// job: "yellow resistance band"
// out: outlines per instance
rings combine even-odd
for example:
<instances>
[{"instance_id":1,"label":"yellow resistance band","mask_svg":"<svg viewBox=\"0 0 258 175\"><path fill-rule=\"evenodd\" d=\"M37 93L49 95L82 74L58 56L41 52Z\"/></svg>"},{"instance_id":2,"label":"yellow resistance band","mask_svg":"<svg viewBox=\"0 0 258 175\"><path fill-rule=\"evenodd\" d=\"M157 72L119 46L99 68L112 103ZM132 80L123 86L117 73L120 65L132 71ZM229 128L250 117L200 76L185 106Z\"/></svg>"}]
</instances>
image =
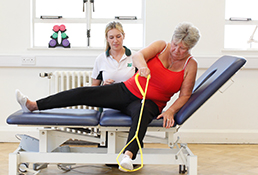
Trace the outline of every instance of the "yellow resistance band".
<instances>
[{"instance_id":1,"label":"yellow resistance band","mask_svg":"<svg viewBox=\"0 0 258 175\"><path fill-rule=\"evenodd\" d=\"M128 172L132 172L140 170L143 166L143 156L140 142L138 136L138 134L140 126L143 110L145 102L145 98L147 93L148 84L149 84L150 75L148 75L146 84L145 89L145 91L142 90L144 89L142 89L140 84L138 80L139 74L137 73L135 77L135 81L137 86L141 93L143 97L142 102L139 118L137 129L135 135L131 140L131 141L128 142L118 155L116 159L116 160L118 164L121 168L123 170ZM141 166L135 169L131 170L126 169L121 166L118 160L118 159L128 145L134 140L136 139L137 141L141 156Z\"/></svg>"}]
</instances>

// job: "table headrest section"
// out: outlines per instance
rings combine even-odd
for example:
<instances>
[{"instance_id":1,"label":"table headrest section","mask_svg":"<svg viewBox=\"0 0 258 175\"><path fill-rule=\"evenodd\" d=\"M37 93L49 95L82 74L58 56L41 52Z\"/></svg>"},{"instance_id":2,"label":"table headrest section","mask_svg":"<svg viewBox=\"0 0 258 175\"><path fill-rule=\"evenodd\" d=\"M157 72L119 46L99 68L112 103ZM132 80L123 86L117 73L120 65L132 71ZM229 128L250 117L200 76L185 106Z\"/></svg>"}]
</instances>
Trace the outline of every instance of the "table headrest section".
<instances>
[{"instance_id":1,"label":"table headrest section","mask_svg":"<svg viewBox=\"0 0 258 175\"><path fill-rule=\"evenodd\" d=\"M178 112L175 117L175 120L178 125L182 124L198 109L225 83L246 63L245 59L241 57L231 56L224 56L219 59L206 71L200 76L196 82L194 87L193 92L190 98L187 102Z\"/></svg>"},{"instance_id":2,"label":"table headrest section","mask_svg":"<svg viewBox=\"0 0 258 175\"><path fill-rule=\"evenodd\" d=\"M14 113L7 118L7 122L8 124L29 125L49 125L70 126L96 126L99 124L100 112L92 109L50 109L52 110L36 111L35 111L31 113L24 113L20 110Z\"/></svg>"},{"instance_id":3,"label":"table headrest section","mask_svg":"<svg viewBox=\"0 0 258 175\"><path fill-rule=\"evenodd\" d=\"M131 117L117 110L110 109L106 109L108 110L103 111L100 120L100 125L103 126L121 126L131 126L132 122ZM160 120L154 119L149 125L149 127L162 127L163 125L163 119L158 119Z\"/></svg>"}]
</instances>

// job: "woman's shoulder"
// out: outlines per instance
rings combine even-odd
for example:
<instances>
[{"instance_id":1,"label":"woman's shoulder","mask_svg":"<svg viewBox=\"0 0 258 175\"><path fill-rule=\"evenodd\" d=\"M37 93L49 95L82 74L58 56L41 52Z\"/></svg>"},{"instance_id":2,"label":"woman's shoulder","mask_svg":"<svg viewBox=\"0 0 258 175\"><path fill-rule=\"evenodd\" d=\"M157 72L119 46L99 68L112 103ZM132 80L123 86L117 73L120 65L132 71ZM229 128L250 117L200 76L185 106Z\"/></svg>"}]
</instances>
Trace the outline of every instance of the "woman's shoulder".
<instances>
[{"instance_id":1,"label":"woman's shoulder","mask_svg":"<svg viewBox=\"0 0 258 175\"><path fill-rule=\"evenodd\" d=\"M156 40L151 43L152 44L161 44L164 43L162 44L168 43L164 40Z\"/></svg>"},{"instance_id":2,"label":"woman's shoulder","mask_svg":"<svg viewBox=\"0 0 258 175\"><path fill-rule=\"evenodd\" d=\"M199 65L198 64L197 59L196 61L195 57L191 56L191 60L190 58L189 63L195 66Z\"/></svg>"},{"instance_id":3,"label":"woman's shoulder","mask_svg":"<svg viewBox=\"0 0 258 175\"><path fill-rule=\"evenodd\" d=\"M185 69L188 71L197 71L198 65L198 63L196 59L192 56L190 60L186 63L185 62L186 66L185 64Z\"/></svg>"},{"instance_id":4,"label":"woman's shoulder","mask_svg":"<svg viewBox=\"0 0 258 175\"><path fill-rule=\"evenodd\" d=\"M143 51L149 53L153 53L150 55L154 55L155 56L157 54L161 53L164 49L165 47L166 49L167 42L163 40L157 40L153 42L146 47L147 48L142 49Z\"/></svg>"},{"instance_id":5,"label":"woman's shoulder","mask_svg":"<svg viewBox=\"0 0 258 175\"><path fill-rule=\"evenodd\" d=\"M149 45L152 46L157 47L164 48L164 46L165 46L169 43L164 40L157 40L153 42Z\"/></svg>"}]
</instances>

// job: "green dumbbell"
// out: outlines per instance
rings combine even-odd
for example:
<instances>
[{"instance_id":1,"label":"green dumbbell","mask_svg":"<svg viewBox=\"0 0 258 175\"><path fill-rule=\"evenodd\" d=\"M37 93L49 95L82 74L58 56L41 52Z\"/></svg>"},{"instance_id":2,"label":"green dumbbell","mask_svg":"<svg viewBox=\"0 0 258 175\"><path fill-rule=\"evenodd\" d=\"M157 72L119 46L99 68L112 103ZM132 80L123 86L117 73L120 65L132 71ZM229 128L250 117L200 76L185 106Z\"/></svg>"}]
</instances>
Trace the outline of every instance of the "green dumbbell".
<instances>
[{"instance_id":1,"label":"green dumbbell","mask_svg":"<svg viewBox=\"0 0 258 175\"><path fill-rule=\"evenodd\" d=\"M61 36L64 40L67 36L66 33L62 33Z\"/></svg>"}]
</instances>

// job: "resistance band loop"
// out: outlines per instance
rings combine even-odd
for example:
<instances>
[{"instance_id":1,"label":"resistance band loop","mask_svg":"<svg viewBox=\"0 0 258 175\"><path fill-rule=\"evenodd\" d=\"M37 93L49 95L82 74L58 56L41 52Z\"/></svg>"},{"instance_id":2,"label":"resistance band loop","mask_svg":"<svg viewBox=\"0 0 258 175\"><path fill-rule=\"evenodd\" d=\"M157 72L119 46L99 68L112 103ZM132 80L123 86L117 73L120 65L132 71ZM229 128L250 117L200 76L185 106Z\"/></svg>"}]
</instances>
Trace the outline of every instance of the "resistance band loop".
<instances>
[{"instance_id":1,"label":"resistance band loop","mask_svg":"<svg viewBox=\"0 0 258 175\"><path fill-rule=\"evenodd\" d=\"M121 168L123 170L128 172L132 172L140 170L143 166L143 157L141 145L138 137L138 134L140 126L142 115L145 102L145 98L147 93L148 84L149 84L150 75L148 75L146 84L145 89L145 91L144 92L138 80L139 74L137 73L135 77L135 81L137 86L141 93L143 97L142 102L139 118L137 129L135 135L120 152L117 157L116 160L118 164ZM128 145L134 140L136 139L136 141L137 141L141 156L141 166L135 169L131 170L126 169L121 166L118 160L118 159Z\"/></svg>"}]
</instances>

